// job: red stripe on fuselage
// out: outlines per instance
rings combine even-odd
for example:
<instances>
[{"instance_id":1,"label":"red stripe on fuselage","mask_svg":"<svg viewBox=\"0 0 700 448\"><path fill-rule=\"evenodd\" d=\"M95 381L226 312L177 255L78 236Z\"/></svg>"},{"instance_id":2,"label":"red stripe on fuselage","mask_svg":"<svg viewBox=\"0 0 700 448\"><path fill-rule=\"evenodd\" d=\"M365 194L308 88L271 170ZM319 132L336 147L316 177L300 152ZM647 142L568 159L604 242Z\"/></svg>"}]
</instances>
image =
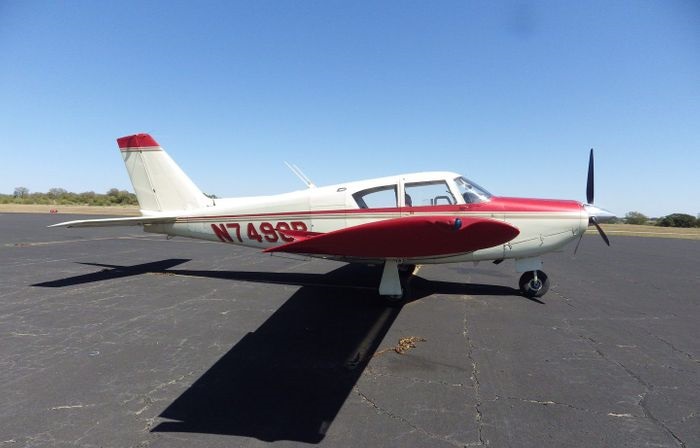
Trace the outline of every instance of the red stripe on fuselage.
<instances>
[{"instance_id":1,"label":"red stripe on fuselage","mask_svg":"<svg viewBox=\"0 0 700 448\"><path fill-rule=\"evenodd\" d=\"M334 215L385 214L409 213L420 214L452 213L456 214L509 213L554 213L577 212L581 210L582 206L579 202L571 200L530 199L524 198L503 198L499 197L483 203L416 207L359 209L314 210L315 211L302 210L283 212L256 213L229 215L213 215L181 217L180 220L194 222L202 220L239 219L249 219L253 217L268 218L273 217Z\"/></svg>"},{"instance_id":2,"label":"red stripe on fuselage","mask_svg":"<svg viewBox=\"0 0 700 448\"><path fill-rule=\"evenodd\" d=\"M516 198L506 197L497 197L488 202L468 205L470 211L475 211L483 209L485 211L522 212L568 212L581 211L582 205L579 201L569 200L545 199Z\"/></svg>"}]
</instances>

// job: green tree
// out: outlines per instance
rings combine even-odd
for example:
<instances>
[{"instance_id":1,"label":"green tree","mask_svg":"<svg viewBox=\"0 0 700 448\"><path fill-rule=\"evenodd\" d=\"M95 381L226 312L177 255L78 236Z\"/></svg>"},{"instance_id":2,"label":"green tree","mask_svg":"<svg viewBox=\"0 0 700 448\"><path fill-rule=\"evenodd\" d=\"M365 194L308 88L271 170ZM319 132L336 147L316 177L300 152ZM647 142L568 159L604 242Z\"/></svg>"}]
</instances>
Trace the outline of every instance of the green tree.
<instances>
[{"instance_id":1,"label":"green tree","mask_svg":"<svg viewBox=\"0 0 700 448\"><path fill-rule=\"evenodd\" d=\"M641 225L646 224L649 218L643 214L639 212L635 211L629 211L625 216L624 221L626 224L630 224Z\"/></svg>"},{"instance_id":2,"label":"green tree","mask_svg":"<svg viewBox=\"0 0 700 448\"><path fill-rule=\"evenodd\" d=\"M48 193L48 196L52 199L56 199L60 198L68 193L66 189L55 187L57 188L51 188Z\"/></svg>"},{"instance_id":3,"label":"green tree","mask_svg":"<svg viewBox=\"0 0 700 448\"><path fill-rule=\"evenodd\" d=\"M33 204L39 204L68 205L77 204L106 206L113 205L138 205L136 195L125 190L120 190L115 188L111 189L105 194L98 194L93 191L89 191L80 193L69 192L62 188L51 188L48 193L34 192L30 192L28 188L24 187L16 187L14 193L11 195L0 194L0 203Z\"/></svg>"},{"instance_id":4,"label":"green tree","mask_svg":"<svg viewBox=\"0 0 700 448\"><path fill-rule=\"evenodd\" d=\"M657 225L665 227L681 227L686 228L693 227L697 226L697 219L691 215L679 213L675 213L664 217L660 219Z\"/></svg>"},{"instance_id":5,"label":"green tree","mask_svg":"<svg viewBox=\"0 0 700 448\"><path fill-rule=\"evenodd\" d=\"M97 194L93 191L89 191L87 192L83 192L79 194L78 193L78 198L81 203L88 205L93 205L95 202Z\"/></svg>"},{"instance_id":6,"label":"green tree","mask_svg":"<svg viewBox=\"0 0 700 448\"><path fill-rule=\"evenodd\" d=\"M26 197L29 193L29 189L25 187L16 187L13 196L16 198L22 198Z\"/></svg>"},{"instance_id":7,"label":"green tree","mask_svg":"<svg viewBox=\"0 0 700 448\"><path fill-rule=\"evenodd\" d=\"M113 188L107 191L108 200L113 204L128 205L134 205L138 203L135 194L129 192L125 190L118 190L117 188Z\"/></svg>"}]
</instances>

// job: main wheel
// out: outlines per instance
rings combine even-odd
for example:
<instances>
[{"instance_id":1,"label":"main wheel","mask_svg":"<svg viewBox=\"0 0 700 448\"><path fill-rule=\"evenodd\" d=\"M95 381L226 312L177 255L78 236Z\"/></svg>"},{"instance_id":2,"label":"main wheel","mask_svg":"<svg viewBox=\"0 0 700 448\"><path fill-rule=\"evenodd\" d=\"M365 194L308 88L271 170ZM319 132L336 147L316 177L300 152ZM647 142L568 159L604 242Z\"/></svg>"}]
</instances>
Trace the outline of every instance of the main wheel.
<instances>
[{"instance_id":1,"label":"main wheel","mask_svg":"<svg viewBox=\"0 0 700 448\"><path fill-rule=\"evenodd\" d=\"M530 298L541 297L548 291L550 283L546 274L543 271L537 270L537 277L535 280L535 272L531 271L525 272L521 277L519 281L519 286L521 291L525 296Z\"/></svg>"}]
</instances>

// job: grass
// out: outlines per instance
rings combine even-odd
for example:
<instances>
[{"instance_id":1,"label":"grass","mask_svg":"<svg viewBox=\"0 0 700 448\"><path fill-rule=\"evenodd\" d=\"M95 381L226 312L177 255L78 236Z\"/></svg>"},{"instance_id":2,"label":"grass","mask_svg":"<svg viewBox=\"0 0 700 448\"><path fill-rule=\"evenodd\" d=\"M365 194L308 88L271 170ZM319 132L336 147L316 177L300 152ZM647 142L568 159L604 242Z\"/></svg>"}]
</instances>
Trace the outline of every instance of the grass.
<instances>
[{"instance_id":1,"label":"grass","mask_svg":"<svg viewBox=\"0 0 700 448\"><path fill-rule=\"evenodd\" d=\"M50 213L53 208L60 214L116 215L119 216L139 216L140 212L137 206L103 206L53 205L27 204L0 204L0 213Z\"/></svg>"},{"instance_id":2,"label":"grass","mask_svg":"<svg viewBox=\"0 0 700 448\"><path fill-rule=\"evenodd\" d=\"M662 238L674 238L683 239L700 240L700 228L684 228L664 227L645 225L615 224L602 224L602 228L608 235L612 237L620 235L625 236L653 237ZM586 233L596 233L593 227L592 231Z\"/></svg>"}]
</instances>

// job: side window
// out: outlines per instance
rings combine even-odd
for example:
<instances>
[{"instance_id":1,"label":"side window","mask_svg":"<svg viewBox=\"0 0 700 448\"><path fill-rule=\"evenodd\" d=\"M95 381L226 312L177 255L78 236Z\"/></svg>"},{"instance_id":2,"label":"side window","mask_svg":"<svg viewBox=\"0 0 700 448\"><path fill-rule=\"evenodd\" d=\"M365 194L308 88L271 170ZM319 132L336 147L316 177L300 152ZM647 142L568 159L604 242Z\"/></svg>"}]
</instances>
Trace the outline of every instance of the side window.
<instances>
[{"instance_id":1,"label":"side window","mask_svg":"<svg viewBox=\"0 0 700 448\"><path fill-rule=\"evenodd\" d=\"M426 182L405 183L405 201L406 205L415 207L422 206L449 205L454 205L456 202L454 197L445 181L430 181Z\"/></svg>"},{"instance_id":2,"label":"side window","mask_svg":"<svg viewBox=\"0 0 700 448\"><path fill-rule=\"evenodd\" d=\"M397 185L388 185L368 189L357 192L352 195L359 207L364 209L369 208L386 208L397 207Z\"/></svg>"}]
</instances>

